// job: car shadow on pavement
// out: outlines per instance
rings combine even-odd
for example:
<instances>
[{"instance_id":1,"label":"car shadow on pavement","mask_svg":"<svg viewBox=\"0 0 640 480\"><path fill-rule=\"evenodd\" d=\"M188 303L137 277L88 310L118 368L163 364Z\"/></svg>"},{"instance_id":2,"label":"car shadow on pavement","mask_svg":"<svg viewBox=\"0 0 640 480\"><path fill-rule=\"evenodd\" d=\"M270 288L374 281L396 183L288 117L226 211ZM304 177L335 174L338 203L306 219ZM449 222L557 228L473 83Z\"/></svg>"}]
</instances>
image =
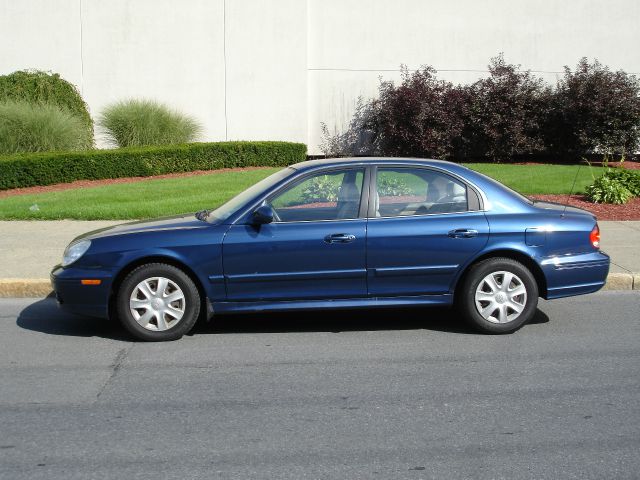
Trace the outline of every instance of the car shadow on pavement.
<instances>
[{"instance_id":1,"label":"car shadow on pavement","mask_svg":"<svg viewBox=\"0 0 640 480\"><path fill-rule=\"evenodd\" d=\"M111 320L72 315L61 311L57 306L55 299L51 296L29 305L21 311L15 323L21 328L51 335L86 337L99 337L116 340L128 341L132 340L122 328L119 323Z\"/></svg>"},{"instance_id":2,"label":"car shadow on pavement","mask_svg":"<svg viewBox=\"0 0 640 480\"><path fill-rule=\"evenodd\" d=\"M464 323L455 310L447 308L428 308L404 307L398 308L344 310L319 310L300 312L286 312L233 315L220 315L210 322L200 322L190 334L260 333L313 332L332 332L394 330L426 330L477 335L478 333ZM545 313L538 309L530 324L546 323L550 320Z\"/></svg>"},{"instance_id":3,"label":"car shadow on pavement","mask_svg":"<svg viewBox=\"0 0 640 480\"><path fill-rule=\"evenodd\" d=\"M397 308L345 310L319 310L300 312L289 312L225 315L219 315L209 322L200 321L189 335L241 333L330 332L393 330L428 330L464 334L480 335L461 320L455 310L446 308L426 308L405 307ZM30 304L20 312L16 323L21 328L51 335L89 337L98 337L116 340L128 341L132 340L117 321L71 315L59 310L53 297L49 297ZM545 313L538 309L530 324L546 323L550 320Z\"/></svg>"}]
</instances>

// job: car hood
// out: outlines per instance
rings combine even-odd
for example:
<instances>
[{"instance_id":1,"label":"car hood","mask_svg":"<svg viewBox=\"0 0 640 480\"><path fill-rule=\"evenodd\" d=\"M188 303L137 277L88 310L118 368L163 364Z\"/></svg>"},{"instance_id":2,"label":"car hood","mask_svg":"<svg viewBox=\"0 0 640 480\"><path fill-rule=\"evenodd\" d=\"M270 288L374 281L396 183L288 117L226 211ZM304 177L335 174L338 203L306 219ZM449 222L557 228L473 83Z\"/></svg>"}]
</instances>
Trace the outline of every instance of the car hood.
<instances>
[{"instance_id":1,"label":"car hood","mask_svg":"<svg viewBox=\"0 0 640 480\"><path fill-rule=\"evenodd\" d=\"M534 206L541 209L555 211L561 214L566 212L569 213L580 214L596 218L592 213L586 210L575 207L553 202L534 200Z\"/></svg>"},{"instance_id":2,"label":"car hood","mask_svg":"<svg viewBox=\"0 0 640 480\"><path fill-rule=\"evenodd\" d=\"M88 232L75 238L74 241L85 239L89 240L106 237L131 234L164 231L194 229L203 229L211 226L214 224L201 221L196 219L192 213L188 215L182 215L165 217L149 220L138 221L125 223Z\"/></svg>"}]
</instances>

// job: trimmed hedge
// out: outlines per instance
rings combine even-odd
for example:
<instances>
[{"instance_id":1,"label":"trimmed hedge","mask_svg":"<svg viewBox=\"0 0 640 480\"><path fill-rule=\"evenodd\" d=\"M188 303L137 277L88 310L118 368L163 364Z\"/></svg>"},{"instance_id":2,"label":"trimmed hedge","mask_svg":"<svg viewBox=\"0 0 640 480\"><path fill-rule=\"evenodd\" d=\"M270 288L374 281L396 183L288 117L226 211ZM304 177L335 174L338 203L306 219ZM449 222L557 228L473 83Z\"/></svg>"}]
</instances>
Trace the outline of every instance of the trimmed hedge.
<instances>
[{"instance_id":1,"label":"trimmed hedge","mask_svg":"<svg viewBox=\"0 0 640 480\"><path fill-rule=\"evenodd\" d=\"M127 148L108 150L95 150L83 152L22 154L7 156L0 156L0 190L24 187L48 185L76 181L141 176L149 176L190 171L259 166L272 167L289 165L306 160L306 144L283 142L261 142L239 141L237 142L197 143L173 146Z\"/></svg>"}]
</instances>

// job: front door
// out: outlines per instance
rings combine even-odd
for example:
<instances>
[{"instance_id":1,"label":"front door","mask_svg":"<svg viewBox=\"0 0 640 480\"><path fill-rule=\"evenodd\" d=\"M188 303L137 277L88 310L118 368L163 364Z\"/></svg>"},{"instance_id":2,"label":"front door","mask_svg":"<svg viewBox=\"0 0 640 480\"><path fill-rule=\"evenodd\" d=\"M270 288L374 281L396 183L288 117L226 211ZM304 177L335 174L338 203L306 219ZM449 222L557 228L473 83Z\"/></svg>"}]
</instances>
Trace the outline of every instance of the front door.
<instances>
[{"instance_id":1,"label":"front door","mask_svg":"<svg viewBox=\"0 0 640 480\"><path fill-rule=\"evenodd\" d=\"M223 242L223 262L228 301L288 300L363 297L367 295L366 260L365 255L367 222L361 205L364 176L364 168L341 168L313 173L293 181L265 201L273 208L276 216L273 223L256 226L248 224L236 224L230 227Z\"/></svg>"},{"instance_id":2,"label":"front door","mask_svg":"<svg viewBox=\"0 0 640 480\"><path fill-rule=\"evenodd\" d=\"M488 241L489 229L485 215L480 209L480 199L472 188L446 173L433 169L414 167L386 167L377 169L373 199L367 234L368 295L375 296L441 294L448 293L457 272L474 254L481 250Z\"/></svg>"}]
</instances>

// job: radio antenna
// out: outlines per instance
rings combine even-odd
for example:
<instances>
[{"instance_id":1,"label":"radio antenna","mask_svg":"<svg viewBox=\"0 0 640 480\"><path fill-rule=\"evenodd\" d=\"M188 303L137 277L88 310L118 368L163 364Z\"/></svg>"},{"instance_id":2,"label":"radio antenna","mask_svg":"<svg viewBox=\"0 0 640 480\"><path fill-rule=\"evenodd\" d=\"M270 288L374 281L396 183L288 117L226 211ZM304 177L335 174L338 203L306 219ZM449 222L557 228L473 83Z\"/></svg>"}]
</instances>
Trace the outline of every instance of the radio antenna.
<instances>
[{"instance_id":1,"label":"radio antenna","mask_svg":"<svg viewBox=\"0 0 640 480\"><path fill-rule=\"evenodd\" d=\"M576 172L570 192L567 198L561 217L565 217L566 210L569 204L570 199L573 193L574 189L578 176L580 170L582 166L582 162L579 162L579 167Z\"/></svg>"}]
</instances>

